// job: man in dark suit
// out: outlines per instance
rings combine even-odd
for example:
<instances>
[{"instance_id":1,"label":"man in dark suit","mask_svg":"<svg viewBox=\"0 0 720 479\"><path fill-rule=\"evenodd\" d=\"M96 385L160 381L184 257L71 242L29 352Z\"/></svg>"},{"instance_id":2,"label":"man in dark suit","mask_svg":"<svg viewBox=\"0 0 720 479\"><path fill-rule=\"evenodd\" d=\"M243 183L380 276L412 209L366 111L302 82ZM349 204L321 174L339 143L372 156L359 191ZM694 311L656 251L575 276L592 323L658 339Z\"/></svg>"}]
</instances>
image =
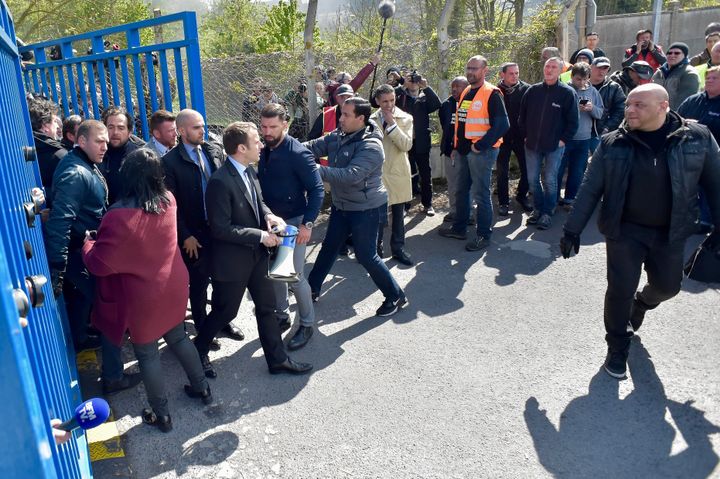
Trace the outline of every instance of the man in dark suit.
<instances>
[{"instance_id":1,"label":"man in dark suit","mask_svg":"<svg viewBox=\"0 0 720 479\"><path fill-rule=\"evenodd\" d=\"M178 239L184 261L189 271L189 294L191 309L196 331L200 330L207 317L207 289L210 282L209 265L209 250L211 239L207 218L204 195L210 176L223 164L224 158L222 149L217 145L205 142L205 123L201 114L193 110L185 109L178 114L175 121L182 140L162 158L166 185L176 198L177 208ZM244 333L229 323L224 330L232 339L240 340L244 339ZM219 348L219 344L213 338L213 348Z\"/></svg>"},{"instance_id":2,"label":"man in dark suit","mask_svg":"<svg viewBox=\"0 0 720 479\"><path fill-rule=\"evenodd\" d=\"M278 323L275 314L275 295L273 283L267 276L269 255L267 248L277 246L280 242L279 237L271 231L282 231L286 225L280 217L274 215L264 203L256 173L250 165L258 161L262 145L255 125L247 122L236 122L229 125L223 132L223 146L228 155L227 161L209 180L206 195L206 203L213 244L213 252L211 256L211 275L213 279L212 308L195 341L207 377L213 378L217 376L208 357L209 344L215 335L236 316L246 289L250 292L253 300L261 345L271 374L287 373L298 374L308 373L313 365L293 361L285 352Z\"/></svg>"}]
</instances>

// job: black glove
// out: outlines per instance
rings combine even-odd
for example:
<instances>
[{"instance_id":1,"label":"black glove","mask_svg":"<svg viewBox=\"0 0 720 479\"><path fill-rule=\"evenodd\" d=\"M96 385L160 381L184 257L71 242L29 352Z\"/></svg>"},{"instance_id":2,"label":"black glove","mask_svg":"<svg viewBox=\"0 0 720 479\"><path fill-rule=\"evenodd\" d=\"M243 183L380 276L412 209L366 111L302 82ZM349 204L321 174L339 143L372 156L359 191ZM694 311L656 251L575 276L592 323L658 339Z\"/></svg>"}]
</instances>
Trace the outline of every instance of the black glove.
<instances>
[{"instance_id":1,"label":"black glove","mask_svg":"<svg viewBox=\"0 0 720 479\"><path fill-rule=\"evenodd\" d=\"M563 236L560 240L560 248L563 258L569 258L573 249L577 255L579 253L580 245L580 235L571 233L565 231Z\"/></svg>"},{"instance_id":2,"label":"black glove","mask_svg":"<svg viewBox=\"0 0 720 479\"><path fill-rule=\"evenodd\" d=\"M51 281L53 293L56 299L62 294L63 288L64 276L65 272L61 270L52 268L50 272L51 274Z\"/></svg>"}]
</instances>

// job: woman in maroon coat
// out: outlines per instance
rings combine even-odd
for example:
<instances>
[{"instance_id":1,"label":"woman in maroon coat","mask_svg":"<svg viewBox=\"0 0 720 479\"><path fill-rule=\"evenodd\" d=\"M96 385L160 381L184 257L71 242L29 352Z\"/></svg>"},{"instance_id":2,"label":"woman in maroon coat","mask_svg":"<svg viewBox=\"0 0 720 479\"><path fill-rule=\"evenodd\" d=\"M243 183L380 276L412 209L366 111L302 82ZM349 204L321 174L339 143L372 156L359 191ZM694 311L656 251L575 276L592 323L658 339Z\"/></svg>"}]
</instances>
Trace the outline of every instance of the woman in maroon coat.
<instances>
[{"instance_id":1,"label":"woman in maroon coat","mask_svg":"<svg viewBox=\"0 0 720 479\"><path fill-rule=\"evenodd\" d=\"M151 408L143 410L143 421L156 425L165 433L172 429L157 342L162 337L181 363L191 383L185 386L185 392L191 397L201 398L205 404L212 403L212 398L197 351L186 335L183 322L188 300L188 274L177 243L176 204L174 197L164 186L161 162L155 153L147 149L140 149L130 154L124 161L119 174L124 191L121 197L104 216L96 235L88 232L83 249L83 258L88 269L97 279L95 304L92 313L92 324L114 344L121 345L126 332L129 332Z\"/></svg>"}]
</instances>

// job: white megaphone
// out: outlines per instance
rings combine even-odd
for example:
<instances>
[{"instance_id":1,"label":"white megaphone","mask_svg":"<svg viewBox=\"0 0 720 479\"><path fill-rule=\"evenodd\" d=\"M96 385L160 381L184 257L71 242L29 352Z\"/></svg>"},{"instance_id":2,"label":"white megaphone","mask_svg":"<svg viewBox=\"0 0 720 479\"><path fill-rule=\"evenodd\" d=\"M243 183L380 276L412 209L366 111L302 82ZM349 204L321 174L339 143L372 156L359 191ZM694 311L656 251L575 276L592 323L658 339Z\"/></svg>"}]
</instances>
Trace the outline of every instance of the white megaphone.
<instances>
[{"instance_id":1,"label":"white megaphone","mask_svg":"<svg viewBox=\"0 0 720 479\"><path fill-rule=\"evenodd\" d=\"M278 247L275 259L268 273L268 277L273 280L281 281L290 283L294 283L299 281L298 275L295 271L293 258L296 239L299 229L291 225L287 225L284 231L278 234L282 239L281 243Z\"/></svg>"}]
</instances>

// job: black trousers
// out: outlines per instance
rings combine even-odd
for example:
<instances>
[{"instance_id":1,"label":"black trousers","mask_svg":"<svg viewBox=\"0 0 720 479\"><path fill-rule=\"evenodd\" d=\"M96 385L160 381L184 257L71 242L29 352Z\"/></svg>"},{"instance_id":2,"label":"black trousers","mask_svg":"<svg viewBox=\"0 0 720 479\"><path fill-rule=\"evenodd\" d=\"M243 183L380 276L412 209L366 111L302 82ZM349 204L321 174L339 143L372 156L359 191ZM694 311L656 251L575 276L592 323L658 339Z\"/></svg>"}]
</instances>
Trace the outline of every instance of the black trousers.
<instances>
[{"instance_id":1,"label":"black trousers","mask_svg":"<svg viewBox=\"0 0 720 479\"><path fill-rule=\"evenodd\" d=\"M271 280L267 278L268 266L268 253L262 248L257 250L253 259L249 264L238 265L241 276L239 281L230 282L213 280L212 309L195 339L195 345L201 355L208 354L210 342L218 333L236 317L246 289L250 291L255 307L255 312L260 341L263 349L266 361L269 366L280 364L286 360L287 356L285 352L278 323L275 314L276 305L273 285Z\"/></svg>"},{"instance_id":2,"label":"black trousers","mask_svg":"<svg viewBox=\"0 0 720 479\"><path fill-rule=\"evenodd\" d=\"M529 189L524 143L522 139L515 139L506 141L500 146L497 159L497 181L498 201L500 205L509 205L509 165L511 152L514 152L518 160L521 176L516 195L517 199L522 199L527 196Z\"/></svg>"},{"instance_id":3,"label":"black trousers","mask_svg":"<svg viewBox=\"0 0 720 479\"><path fill-rule=\"evenodd\" d=\"M210 278L205 267L200 262L186 262L189 275L189 297L192 315L196 330L199 331L207 318L207 290L210 283Z\"/></svg>"},{"instance_id":4,"label":"black trousers","mask_svg":"<svg viewBox=\"0 0 720 479\"><path fill-rule=\"evenodd\" d=\"M604 319L606 331L606 339L610 348L626 348L633 333L627 328L643 266L647 274L648 282L637 295L638 302L644 310L653 309L662 302L673 297L680 291L683 274L684 241L669 242L666 230L645 227L624 222L621 228L621 236L616 240L607 239L607 275L608 285L605 297Z\"/></svg>"},{"instance_id":5,"label":"black trousers","mask_svg":"<svg viewBox=\"0 0 720 479\"><path fill-rule=\"evenodd\" d=\"M419 152L413 147L409 152L409 160L411 168L412 180L412 187L413 195L420 193L423 206L427 207L431 206L432 196L432 187L430 161L430 151Z\"/></svg>"}]
</instances>

